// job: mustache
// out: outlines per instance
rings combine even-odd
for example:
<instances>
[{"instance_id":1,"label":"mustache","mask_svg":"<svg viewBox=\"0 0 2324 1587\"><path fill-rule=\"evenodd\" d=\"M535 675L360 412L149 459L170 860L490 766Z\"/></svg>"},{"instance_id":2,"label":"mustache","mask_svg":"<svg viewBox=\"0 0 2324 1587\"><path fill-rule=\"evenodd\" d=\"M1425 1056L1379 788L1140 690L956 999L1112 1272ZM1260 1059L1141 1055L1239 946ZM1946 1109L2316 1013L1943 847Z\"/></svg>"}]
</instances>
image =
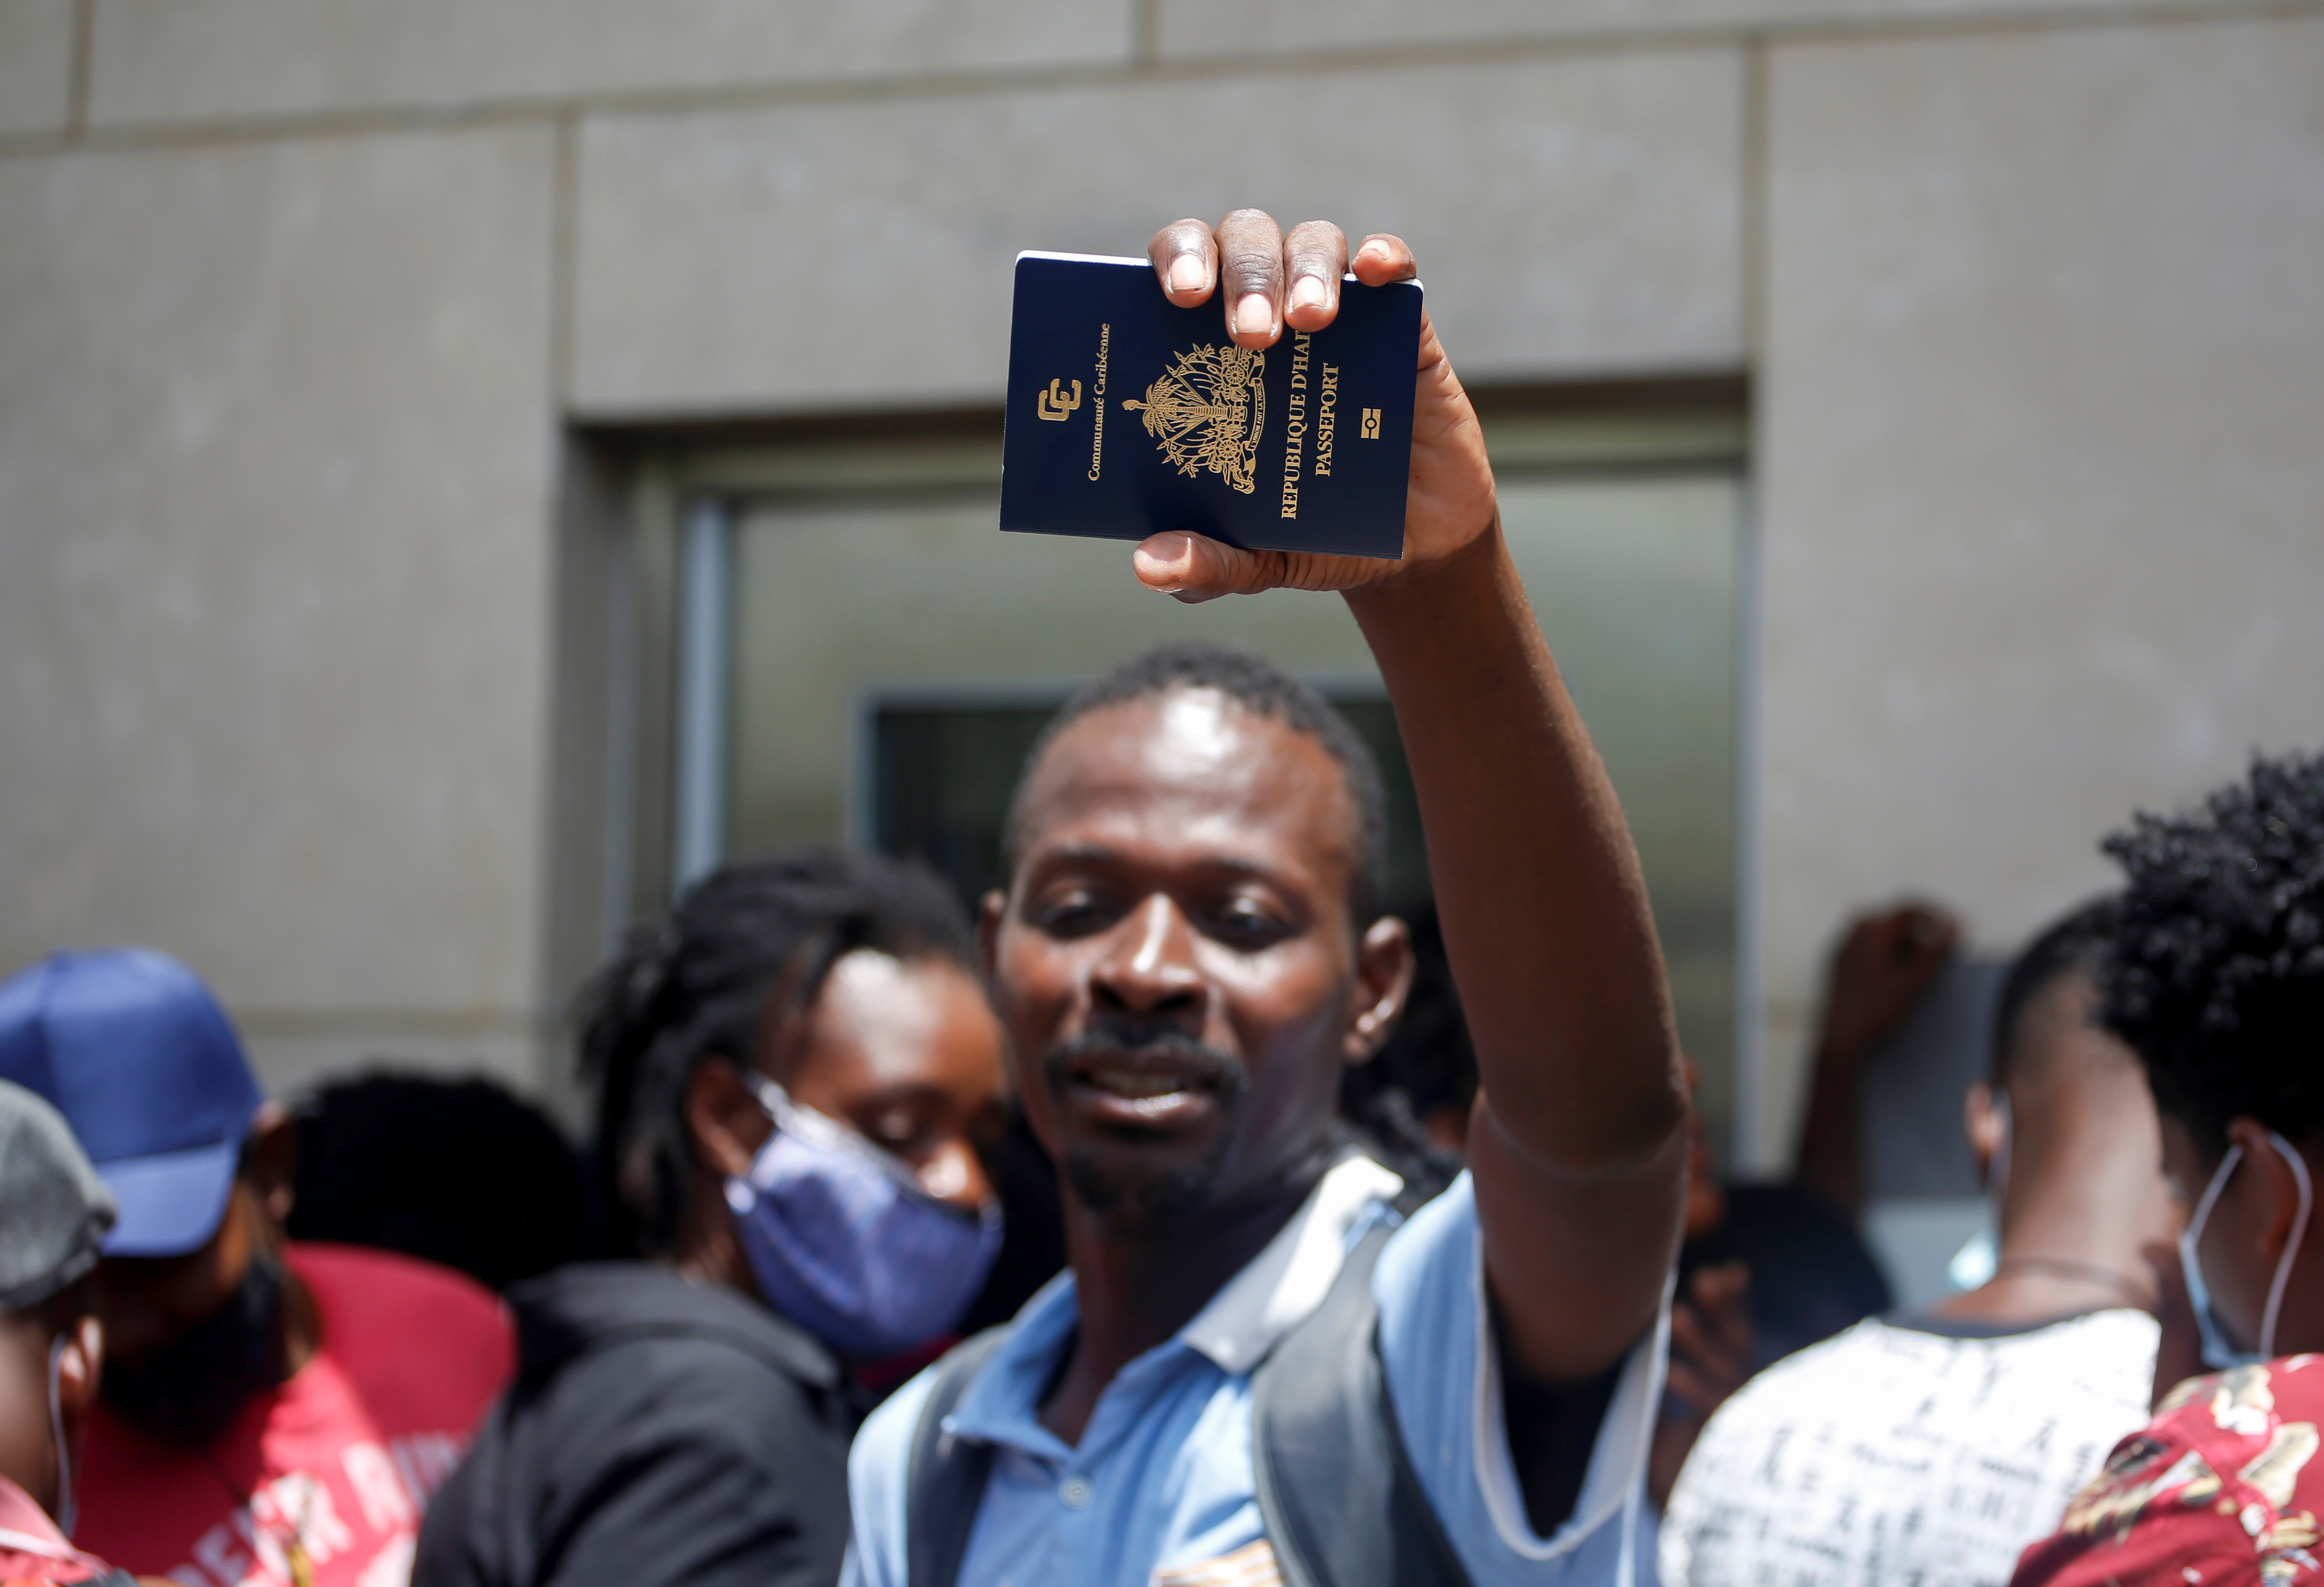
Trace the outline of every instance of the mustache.
<instances>
[{"instance_id":1,"label":"mustache","mask_svg":"<svg viewBox=\"0 0 2324 1587\"><path fill-rule=\"evenodd\" d=\"M1093 1058L1161 1059L1189 1072L1193 1078L1229 1095L1249 1089L1249 1071L1240 1059L1174 1027L1150 1022L1111 1020L1096 1023L1052 1047L1042 1059L1045 1076L1054 1086L1064 1079L1069 1067Z\"/></svg>"}]
</instances>

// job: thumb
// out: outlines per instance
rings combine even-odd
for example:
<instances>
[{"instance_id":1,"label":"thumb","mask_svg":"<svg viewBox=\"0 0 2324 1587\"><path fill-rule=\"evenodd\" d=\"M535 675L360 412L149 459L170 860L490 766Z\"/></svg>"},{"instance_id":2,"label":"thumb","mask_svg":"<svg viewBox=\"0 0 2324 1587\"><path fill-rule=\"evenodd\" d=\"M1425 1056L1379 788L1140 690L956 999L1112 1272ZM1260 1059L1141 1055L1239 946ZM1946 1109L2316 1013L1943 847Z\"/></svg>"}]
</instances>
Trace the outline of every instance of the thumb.
<instances>
[{"instance_id":1,"label":"thumb","mask_svg":"<svg viewBox=\"0 0 2324 1587\"><path fill-rule=\"evenodd\" d=\"M1148 537L1133 552L1133 569L1141 585L1191 604L1268 585L1262 555L1231 547L1204 536L1185 531L1167 531Z\"/></svg>"}]
</instances>

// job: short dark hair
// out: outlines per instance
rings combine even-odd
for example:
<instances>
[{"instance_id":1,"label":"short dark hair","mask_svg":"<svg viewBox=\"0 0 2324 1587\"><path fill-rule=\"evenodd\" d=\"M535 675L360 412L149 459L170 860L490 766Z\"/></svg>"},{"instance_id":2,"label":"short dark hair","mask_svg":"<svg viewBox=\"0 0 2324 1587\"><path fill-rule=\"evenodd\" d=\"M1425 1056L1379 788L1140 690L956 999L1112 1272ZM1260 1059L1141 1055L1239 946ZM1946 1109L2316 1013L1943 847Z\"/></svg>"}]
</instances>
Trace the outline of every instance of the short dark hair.
<instances>
[{"instance_id":1,"label":"short dark hair","mask_svg":"<svg viewBox=\"0 0 2324 1587\"><path fill-rule=\"evenodd\" d=\"M298 1147L288 1232L292 1239L355 1244L402 1252L463 1272L496 1290L572 1259L586 1249L586 1204L579 1159L566 1137L544 1112L493 1081L383 1066L323 1084L296 1102L291 1111Z\"/></svg>"},{"instance_id":2,"label":"short dark hair","mask_svg":"<svg viewBox=\"0 0 2324 1587\"><path fill-rule=\"evenodd\" d=\"M941 957L974 972L974 942L963 908L942 879L923 864L854 851L810 850L722 867L687 890L666 918L634 931L622 953L595 977L582 997L581 1067L598 1084L595 1164L609 1198L618 1244L651 1255L671 1255L696 1166L684 1115L686 1088L697 1065L715 1056L747 1064L771 999L779 996L795 1010L811 1006L832 966L852 950L869 949L903 958Z\"/></svg>"},{"instance_id":3,"label":"short dark hair","mask_svg":"<svg viewBox=\"0 0 2324 1587\"><path fill-rule=\"evenodd\" d=\"M1022 801L1024 788L1056 739L1073 724L1096 710L1183 689L1213 689L1252 714L1272 718L1319 743L1341 770L1356 819L1349 890L1351 915L1360 929L1379 914L1386 886L1387 817L1384 786L1376 758L1346 718L1311 686L1255 652L1207 641L1191 641L1164 643L1128 661L1080 688L1045 726L1028 754L1004 828L1003 867L1012 875L1023 849Z\"/></svg>"},{"instance_id":4,"label":"short dark hair","mask_svg":"<svg viewBox=\"0 0 2324 1587\"><path fill-rule=\"evenodd\" d=\"M2227 1123L2248 1115L2295 1140L2310 1140L2324 1119L2324 1067L2317 1049L2324 1036L2324 755L2254 756L2245 780L2212 792L2200 807L2167 817L2143 812L2102 844L2128 878L2101 973L2101 1020L2141 1056L2159 1108L2182 1121L2207 1150L2223 1149Z\"/></svg>"},{"instance_id":5,"label":"short dark hair","mask_svg":"<svg viewBox=\"0 0 2324 1587\"><path fill-rule=\"evenodd\" d=\"M1989 1071L1991 1084L2002 1088L2013 1078L2032 1078L2019 1038L2018 1026L2030 1005L2058 981L2076 973L2095 978L2106 950L2107 933L2118 907L2117 900L2110 895L2087 902L2047 927L2020 951L2008 967L1996 1003Z\"/></svg>"}]
</instances>

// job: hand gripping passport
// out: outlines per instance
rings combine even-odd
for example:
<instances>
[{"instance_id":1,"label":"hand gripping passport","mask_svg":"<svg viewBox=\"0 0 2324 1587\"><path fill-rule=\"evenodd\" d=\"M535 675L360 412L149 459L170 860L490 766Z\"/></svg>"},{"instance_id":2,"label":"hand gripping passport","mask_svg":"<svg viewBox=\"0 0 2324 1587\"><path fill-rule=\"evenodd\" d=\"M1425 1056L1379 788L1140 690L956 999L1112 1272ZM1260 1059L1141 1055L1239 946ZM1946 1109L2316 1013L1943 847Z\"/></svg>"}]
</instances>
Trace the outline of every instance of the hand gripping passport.
<instances>
[{"instance_id":1,"label":"hand gripping passport","mask_svg":"<svg viewBox=\"0 0 2324 1587\"><path fill-rule=\"evenodd\" d=\"M1148 261L1027 252L1016 262L1001 526L1011 531L1141 540L1157 532L1188 530L1239 548L1397 558L1403 554L1423 292L1416 281L1370 286L1342 277L1337 317L1313 334L1286 325L1273 346L1248 348L1229 334L1217 306L1177 307L1166 297Z\"/></svg>"}]
</instances>

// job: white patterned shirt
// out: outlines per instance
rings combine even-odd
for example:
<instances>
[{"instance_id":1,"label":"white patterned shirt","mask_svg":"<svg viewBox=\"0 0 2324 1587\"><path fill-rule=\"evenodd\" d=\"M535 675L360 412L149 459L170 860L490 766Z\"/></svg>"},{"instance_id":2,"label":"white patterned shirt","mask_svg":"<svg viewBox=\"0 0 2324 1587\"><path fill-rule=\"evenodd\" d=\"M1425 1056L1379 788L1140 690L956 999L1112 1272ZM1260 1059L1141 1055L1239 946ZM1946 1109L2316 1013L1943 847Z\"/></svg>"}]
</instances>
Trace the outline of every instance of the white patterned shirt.
<instances>
[{"instance_id":1,"label":"white patterned shirt","mask_svg":"<svg viewBox=\"0 0 2324 1587\"><path fill-rule=\"evenodd\" d=\"M2009 1333L1935 1318L1908 1324L1872 1319L1778 1362L1749 1382L1712 1416L1683 1468L1663 1521L1658 1561L1664 1587L2003 1587L2025 1546L2053 1531L2070 1496L2098 1472L2114 1444L2145 1423L2158 1326L2145 1313L2116 1308Z\"/></svg>"}]
</instances>

